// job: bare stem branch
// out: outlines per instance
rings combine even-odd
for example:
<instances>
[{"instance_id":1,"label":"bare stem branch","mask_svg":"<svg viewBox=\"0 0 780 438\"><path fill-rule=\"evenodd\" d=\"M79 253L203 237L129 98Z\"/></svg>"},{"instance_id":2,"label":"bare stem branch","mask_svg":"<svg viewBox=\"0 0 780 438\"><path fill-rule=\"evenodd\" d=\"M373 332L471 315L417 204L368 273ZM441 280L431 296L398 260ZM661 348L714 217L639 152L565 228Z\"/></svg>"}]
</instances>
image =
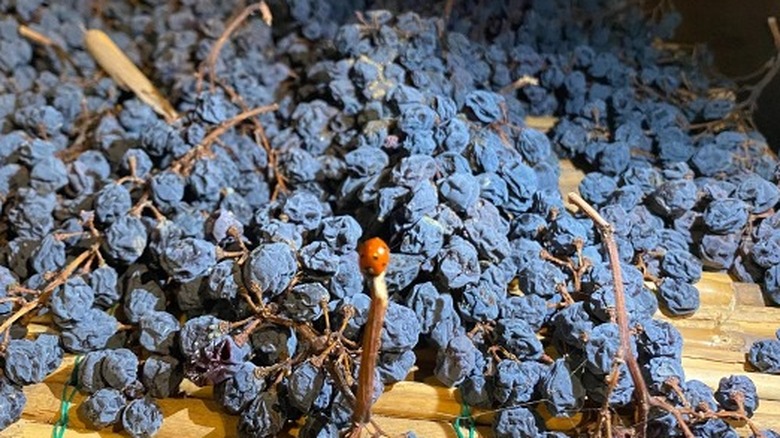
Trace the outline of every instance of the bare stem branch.
<instances>
[{"instance_id":1,"label":"bare stem branch","mask_svg":"<svg viewBox=\"0 0 780 438\"><path fill-rule=\"evenodd\" d=\"M44 288L38 297L22 306L11 316L0 325L0 333L4 332L8 329L18 320L30 312L36 309L39 305L44 304L54 290L61 285L65 283L78 268L86 261L90 259L99 248L98 244L94 244L89 250L85 251L73 260L54 277Z\"/></svg>"},{"instance_id":2,"label":"bare stem branch","mask_svg":"<svg viewBox=\"0 0 780 438\"><path fill-rule=\"evenodd\" d=\"M213 45L207 57L200 66L197 81L196 89L200 90L202 86L204 71L208 70L209 80L211 88L214 88L216 80L216 65L222 48L229 39L232 34L248 17L256 12L260 12L265 23L270 26L272 18L270 10L264 1L252 4L243 9L226 27L223 32Z\"/></svg>"},{"instance_id":3,"label":"bare stem branch","mask_svg":"<svg viewBox=\"0 0 780 438\"><path fill-rule=\"evenodd\" d=\"M569 193L568 197L570 202L578 207L596 224L602 236L602 240L607 250L614 284L616 320L618 326L622 358L626 363L634 385L634 397L637 403L637 422L638 426L637 435L640 438L645 437L649 410L650 396L644 381L637 359L632 353L628 314L626 310L625 295L620 259L617 246L614 239L614 231L612 225L607 221L590 205L576 193Z\"/></svg>"},{"instance_id":4,"label":"bare stem branch","mask_svg":"<svg viewBox=\"0 0 780 438\"><path fill-rule=\"evenodd\" d=\"M682 414L681 410L676 408L660 397L652 397L648 399L648 400L651 405L655 407L659 408L668 412L674 416L683 434L687 438L695 438L695 437L688 426Z\"/></svg>"},{"instance_id":5,"label":"bare stem branch","mask_svg":"<svg viewBox=\"0 0 780 438\"><path fill-rule=\"evenodd\" d=\"M277 110L278 106L276 103L259 107L241 113L223 122L206 135L200 144L191 149L185 154L171 165L171 170L178 173L185 174L189 171L195 160L206 153L213 142L221 135L231 128L246 120L261 114Z\"/></svg>"},{"instance_id":6,"label":"bare stem branch","mask_svg":"<svg viewBox=\"0 0 780 438\"><path fill-rule=\"evenodd\" d=\"M746 110L749 112L755 110L758 101L764 90L780 71L780 27L779 29L776 17L768 17L768 26L772 35L774 44L777 52L773 58L768 63L769 67L767 71L757 83L749 87L750 92L748 96L744 101L740 102L736 105L735 110Z\"/></svg>"}]
</instances>

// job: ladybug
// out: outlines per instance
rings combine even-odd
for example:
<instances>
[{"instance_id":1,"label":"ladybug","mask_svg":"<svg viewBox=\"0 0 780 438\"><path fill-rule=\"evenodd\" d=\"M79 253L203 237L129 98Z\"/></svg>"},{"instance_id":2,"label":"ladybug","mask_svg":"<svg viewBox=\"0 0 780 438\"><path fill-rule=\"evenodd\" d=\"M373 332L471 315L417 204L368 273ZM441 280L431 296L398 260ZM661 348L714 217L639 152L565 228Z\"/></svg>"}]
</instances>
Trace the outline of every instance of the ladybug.
<instances>
[{"instance_id":1,"label":"ladybug","mask_svg":"<svg viewBox=\"0 0 780 438\"><path fill-rule=\"evenodd\" d=\"M375 237L365 241L361 244L359 249L360 259L360 267L363 271L375 276L384 272L388 265L390 256L390 250L387 244L381 238Z\"/></svg>"}]
</instances>

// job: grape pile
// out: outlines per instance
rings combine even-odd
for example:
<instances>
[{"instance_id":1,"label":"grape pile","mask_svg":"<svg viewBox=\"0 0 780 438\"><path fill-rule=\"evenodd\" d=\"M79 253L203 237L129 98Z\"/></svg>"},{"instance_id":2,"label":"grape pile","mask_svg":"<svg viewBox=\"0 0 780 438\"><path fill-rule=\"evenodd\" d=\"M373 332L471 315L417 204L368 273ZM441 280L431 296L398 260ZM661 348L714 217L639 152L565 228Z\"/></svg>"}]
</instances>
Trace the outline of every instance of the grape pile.
<instances>
[{"instance_id":1,"label":"grape pile","mask_svg":"<svg viewBox=\"0 0 780 438\"><path fill-rule=\"evenodd\" d=\"M26 399L20 387L40 382L60 366L65 351L81 355L75 381L88 398L79 406L80 415L96 428L117 427L134 437L153 436L165 421L155 399L178 396L182 379L214 387L214 397L227 413L239 416L238 436L275 436L293 421L302 424L301 437L331 437L351 427L354 393L364 389L377 398L385 385L406 379L423 347L436 350L435 376L446 386L458 387L466 404L497 410L493 427L496 437L553 437L542 416L591 415L589 433L647 427L648 436L737 436L728 420L747 421L759 405L755 386L744 376L723 377L716 391L686 377L681 364L683 337L670 323L652 319L658 309L673 316L691 315L699 306L697 283L704 270L729 271L737 280L761 283L769 299L780 305L780 171L760 134L751 129L734 83L712 75L706 50L687 55L663 46L681 20L674 11L648 16L635 4L616 0L488 2L473 10L470 2L342 1L275 0L268 3L272 17L240 16L240 1L104 2L96 10L77 0L52 3L19 0L0 2L0 192L4 246L0 260L0 430L20 418ZM373 388L357 388L361 337L371 300L359 265L358 243L369 236L381 236L393 251L385 276L390 297ZM84 42L84 28L101 28L171 101L181 117L170 121L102 72ZM623 280L616 284L603 237L589 216L567 209L558 190L559 158L574 158L587 172L579 191L614 228ZM644 426L625 421L636 407L636 381L622 355L616 301L623 291L630 332L630 356L635 357L653 403ZM780 373L780 340L755 344L748 358L759 370ZM548 135L525 126L526 116L555 116L560 120ZM57 334L28 335L26 325L34 316L52 322Z\"/></svg>"}]
</instances>

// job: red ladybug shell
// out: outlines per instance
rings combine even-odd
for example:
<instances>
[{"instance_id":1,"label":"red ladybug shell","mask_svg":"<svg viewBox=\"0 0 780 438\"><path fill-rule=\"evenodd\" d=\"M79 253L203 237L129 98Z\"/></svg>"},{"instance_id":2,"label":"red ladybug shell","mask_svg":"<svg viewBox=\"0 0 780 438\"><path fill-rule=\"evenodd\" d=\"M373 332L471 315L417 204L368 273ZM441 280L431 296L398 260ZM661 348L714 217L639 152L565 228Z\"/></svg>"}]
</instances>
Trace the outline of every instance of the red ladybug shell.
<instances>
[{"instance_id":1,"label":"red ladybug shell","mask_svg":"<svg viewBox=\"0 0 780 438\"><path fill-rule=\"evenodd\" d=\"M378 275L386 270L388 265L390 256L390 251L388 246L381 238L375 237L362 242L359 250L360 258L360 266L363 271L373 275Z\"/></svg>"}]
</instances>

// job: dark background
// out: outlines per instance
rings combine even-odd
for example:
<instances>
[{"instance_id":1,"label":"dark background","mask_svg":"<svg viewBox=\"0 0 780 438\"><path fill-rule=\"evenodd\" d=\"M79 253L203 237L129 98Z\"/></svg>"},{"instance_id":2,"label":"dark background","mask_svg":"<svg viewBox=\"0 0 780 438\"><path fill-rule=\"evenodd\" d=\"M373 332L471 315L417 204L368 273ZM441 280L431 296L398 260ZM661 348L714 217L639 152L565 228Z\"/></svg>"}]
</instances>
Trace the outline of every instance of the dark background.
<instances>
[{"instance_id":1,"label":"dark background","mask_svg":"<svg viewBox=\"0 0 780 438\"><path fill-rule=\"evenodd\" d=\"M673 5L683 16L683 21L674 39L681 43L706 43L715 54L715 61L719 71L729 77L742 76L757 70L777 53L767 23L767 17L774 16L780 20L780 0L676 0ZM758 103L759 108L755 115L755 120L760 130L767 138L772 148L777 152L780 148L780 90L780 77L776 77L765 90Z\"/></svg>"}]
</instances>

